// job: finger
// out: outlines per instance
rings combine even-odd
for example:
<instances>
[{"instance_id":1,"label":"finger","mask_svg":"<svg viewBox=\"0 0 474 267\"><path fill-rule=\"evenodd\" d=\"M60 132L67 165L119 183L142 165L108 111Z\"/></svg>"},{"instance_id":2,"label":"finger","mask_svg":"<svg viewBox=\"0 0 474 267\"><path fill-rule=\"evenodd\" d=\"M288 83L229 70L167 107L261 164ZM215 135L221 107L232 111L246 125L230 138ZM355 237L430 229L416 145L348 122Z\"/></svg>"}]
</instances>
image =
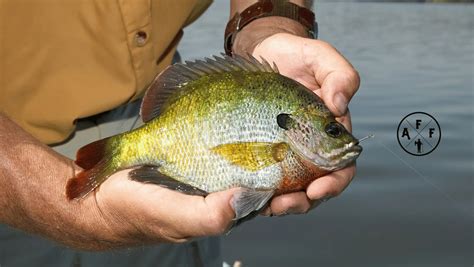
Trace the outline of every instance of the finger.
<instances>
[{"instance_id":1,"label":"finger","mask_svg":"<svg viewBox=\"0 0 474 267\"><path fill-rule=\"evenodd\" d=\"M99 201L107 203L106 209L113 209L114 217L125 218L138 229L146 234L153 235L157 239L164 239L175 242L181 242L193 237L215 235L224 233L230 226L235 215L230 203L234 193L240 189L236 188L220 192L212 193L205 197L188 195L156 185L130 181L125 172L124 174L111 176L101 187ZM124 196L119 198L116 196Z\"/></svg>"},{"instance_id":2,"label":"finger","mask_svg":"<svg viewBox=\"0 0 474 267\"><path fill-rule=\"evenodd\" d=\"M348 109L346 113L346 114L342 115L344 116L338 117L336 119L337 121L344 125L345 128L350 132L352 132L352 126L351 121L350 110Z\"/></svg>"},{"instance_id":3,"label":"finger","mask_svg":"<svg viewBox=\"0 0 474 267\"><path fill-rule=\"evenodd\" d=\"M164 198L170 205L168 210L172 210L174 216L170 220L173 227L178 230L178 234L185 237L196 237L223 234L230 227L233 221L235 214L230 204L232 197L239 189L232 189L220 192L212 193L205 197L193 196L186 195L170 190L164 189L167 191L166 194L170 198ZM162 196L160 196L161 201L163 201Z\"/></svg>"},{"instance_id":4,"label":"finger","mask_svg":"<svg viewBox=\"0 0 474 267\"><path fill-rule=\"evenodd\" d=\"M350 63L333 47L329 44L318 40L313 40L314 45L310 46L312 49L306 50L308 55L313 55L302 60L306 60L306 64L311 67L315 76L316 82L320 85L321 91L320 95L330 110L337 116L341 116L346 113L347 105L360 86L360 78L358 73Z\"/></svg>"},{"instance_id":5,"label":"finger","mask_svg":"<svg viewBox=\"0 0 474 267\"><path fill-rule=\"evenodd\" d=\"M346 168L329 174L325 176L319 178L312 182L308 187L306 191L307 197L312 200L321 200L336 196L343 192L344 189L348 186L355 174L355 164Z\"/></svg>"},{"instance_id":6,"label":"finger","mask_svg":"<svg viewBox=\"0 0 474 267\"><path fill-rule=\"evenodd\" d=\"M348 105L349 102L358 89L359 87L359 76L353 68L349 68L344 70L337 70L329 72L324 78L321 84L321 96L324 102L334 115L338 117L346 114Z\"/></svg>"},{"instance_id":7,"label":"finger","mask_svg":"<svg viewBox=\"0 0 474 267\"><path fill-rule=\"evenodd\" d=\"M260 213L260 215L264 216L268 216L267 217L274 215L272 213L271 207L269 206L268 206L267 207L263 209Z\"/></svg>"},{"instance_id":8,"label":"finger","mask_svg":"<svg viewBox=\"0 0 474 267\"><path fill-rule=\"evenodd\" d=\"M277 215L296 214L306 213L310 209L311 205L310 201L307 196L305 192L295 192L281 195L273 198L270 204L271 211L273 215Z\"/></svg>"}]
</instances>

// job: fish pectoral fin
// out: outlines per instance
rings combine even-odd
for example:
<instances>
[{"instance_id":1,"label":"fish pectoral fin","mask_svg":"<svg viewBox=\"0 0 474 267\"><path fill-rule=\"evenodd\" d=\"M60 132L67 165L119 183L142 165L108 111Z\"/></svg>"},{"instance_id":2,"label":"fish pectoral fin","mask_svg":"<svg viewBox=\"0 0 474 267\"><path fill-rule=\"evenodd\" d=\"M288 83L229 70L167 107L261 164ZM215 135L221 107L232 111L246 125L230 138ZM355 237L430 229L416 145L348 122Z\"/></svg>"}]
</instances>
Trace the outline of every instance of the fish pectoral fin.
<instances>
[{"instance_id":1,"label":"fish pectoral fin","mask_svg":"<svg viewBox=\"0 0 474 267\"><path fill-rule=\"evenodd\" d=\"M144 183L149 183L156 184L160 186L186 194L190 195L194 195L205 196L209 194L207 192L198 188L184 183L170 177L160 172L158 166L150 165L144 165L129 172L129 176L132 180Z\"/></svg>"},{"instance_id":2,"label":"fish pectoral fin","mask_svg":"<svg viewBox=\"0 0 474 267\"><path fill-rule=\"evenodd\" d=\"M211 150L223 157L230 162L251 171L256 171L272 165L279 162L283 161L287 154L289 148L288 144L283 142L279 143L261 142L243 142L239 143L232 143L220 145L212 148Z\"/></svg>"},{"instance_id":3,"label":"fish pectoral fin","mask_svg":"<svg viewBox=\"0 0 474 267\"><path fill-rule=\"evenodd\" d=\"M258 190L245 188L241 191L235 192L231 203L233 208L236 215L233 221L241 221L245 217L252 214L257 211L261 210L274 194L274 190Z\"/></svg>"}]
</instances>

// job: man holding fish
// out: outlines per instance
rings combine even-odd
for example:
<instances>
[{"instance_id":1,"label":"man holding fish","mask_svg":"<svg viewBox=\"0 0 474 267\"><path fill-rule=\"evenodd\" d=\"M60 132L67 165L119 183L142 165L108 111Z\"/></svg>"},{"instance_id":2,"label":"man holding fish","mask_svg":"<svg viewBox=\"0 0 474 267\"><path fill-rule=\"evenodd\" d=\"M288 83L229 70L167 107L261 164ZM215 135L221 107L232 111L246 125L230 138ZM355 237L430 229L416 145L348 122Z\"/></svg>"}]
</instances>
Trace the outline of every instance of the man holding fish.
<instances>
[{"instance_id":1,"label":"man holding fish","mask_svg":"<svg viewBox=\"0 0 474 267\"><path fill-rule=\"evenodd\" d=\"M225 46L231 55L174 65L155 78L171 61L184 27L198 17L208 5L207 1L122 1L89 1L68 3L56 2L47 4L5 0L0 7L0 16L3 20L0 73L0 222L0 265L87 265L148 266L152 264L204 266L221 265L217 237L234 225L259 213L266 216L305 213L322 202L341 193L355 174L354 160L362 150L350 133L350 116L346 106L359 86L359 75L345 58L328 43L310 38L316 30L308 21L311 5L305 1L232 1ZM78 250L103 250L137 246L150 245L149 247L109 253L85 253ZM144 125L133 131L139 106L135 100L143 96L148 87L140 112ZM14 228L49 239L53 242L19 231ZM77 151L76 161L69 159ZM29 246L28 255L21 252Z\"/></svg>"}]
</instances>

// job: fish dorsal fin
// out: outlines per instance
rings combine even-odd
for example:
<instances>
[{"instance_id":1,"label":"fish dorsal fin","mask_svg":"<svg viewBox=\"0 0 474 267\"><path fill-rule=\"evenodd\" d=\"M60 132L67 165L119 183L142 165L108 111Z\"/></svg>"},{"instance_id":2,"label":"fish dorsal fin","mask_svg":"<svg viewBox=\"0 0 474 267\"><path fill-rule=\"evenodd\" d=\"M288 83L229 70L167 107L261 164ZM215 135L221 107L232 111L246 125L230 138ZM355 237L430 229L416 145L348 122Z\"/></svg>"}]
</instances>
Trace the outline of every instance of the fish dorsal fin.
<instances>
[{"instance_id":1,"label":"fish dorsal fin","mask_svg":"<svg viewBox=\"0 0 474 267\"><path fill-rule=\"evenodd\" d=\"M218 154L233 164L251 171L256 171L272 165L279 162L283 161L287 154L289 147L286 143L251 142L244 142L240 143L233 143L220 145L211 149L214 153Z\"/></svg>"},{"instance_id":2,"label":"fish dorsal fin","mask_svg":"<svg viewBox=\"0 0 474 267\"><path fill-rule=\"evenodd\" d=\"M271 66L265 59L261 58L261 62L248 54L248 59L238 55L231 57L221 53L221 56L213 56L213 58L206 58L203 60L187 61L184 63L177 63L168 67L158 75L157 75L148 88L143 99L140 112L143 122L147 122L159 115L162 111L165 104L174 93L191 81L196 80L203 76L224 72L242 71L255 72L272 72L279 73L276 65Z\"/></svg>"}]
</instances>

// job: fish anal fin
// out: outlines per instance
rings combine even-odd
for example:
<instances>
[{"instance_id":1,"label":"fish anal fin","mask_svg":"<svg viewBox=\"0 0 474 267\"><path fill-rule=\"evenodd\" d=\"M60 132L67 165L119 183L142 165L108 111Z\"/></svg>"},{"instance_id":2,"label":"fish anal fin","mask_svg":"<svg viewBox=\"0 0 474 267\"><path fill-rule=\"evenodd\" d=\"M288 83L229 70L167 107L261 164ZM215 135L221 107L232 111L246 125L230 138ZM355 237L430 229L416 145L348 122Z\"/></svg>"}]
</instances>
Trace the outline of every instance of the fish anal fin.
<instances>
[{"instance_id":1,"label":"fish anal fin","mask_svg":"<svg viewBox=\"0 0 474 267\"><path fill-rule=\"evenodd\" d=\"M129 176L132 180L144 183L150 183L158 185L169 189L178 191L185 194L193 195L206 196L208 193L205 191L193 186L183 183L164 174L159 171L159 166L145 165L130 171Z\"/></svg>"},{"instance_id":2,"label":"fish anal fin","mask_svg":"<svg viewBox=\"0 0 474 267\"><path fill-rule=\"evenodd\" d=\"M283 161L288 151L288 145L284 143L256 142L243 142L239 143L233 143L220 145L211 149L213 152L218 154L233 164L240 166L245 169L252 171L256 171L272 165L279 162Z\"/></svg>"},{"instance_id":3,"label":"fish anal fin","mask_svg":"<svg viewBox=\"0 0 474 267\"><path fill-rule=\"evenodd\" d=\"M236 216L235 215L234 221L240 222L244 221L242 219L259 211L267 204L274 194L274 190L260 190L244 188L244 189L235 193L231 202L233 208Z\"/></svg>"}]
</instances>

